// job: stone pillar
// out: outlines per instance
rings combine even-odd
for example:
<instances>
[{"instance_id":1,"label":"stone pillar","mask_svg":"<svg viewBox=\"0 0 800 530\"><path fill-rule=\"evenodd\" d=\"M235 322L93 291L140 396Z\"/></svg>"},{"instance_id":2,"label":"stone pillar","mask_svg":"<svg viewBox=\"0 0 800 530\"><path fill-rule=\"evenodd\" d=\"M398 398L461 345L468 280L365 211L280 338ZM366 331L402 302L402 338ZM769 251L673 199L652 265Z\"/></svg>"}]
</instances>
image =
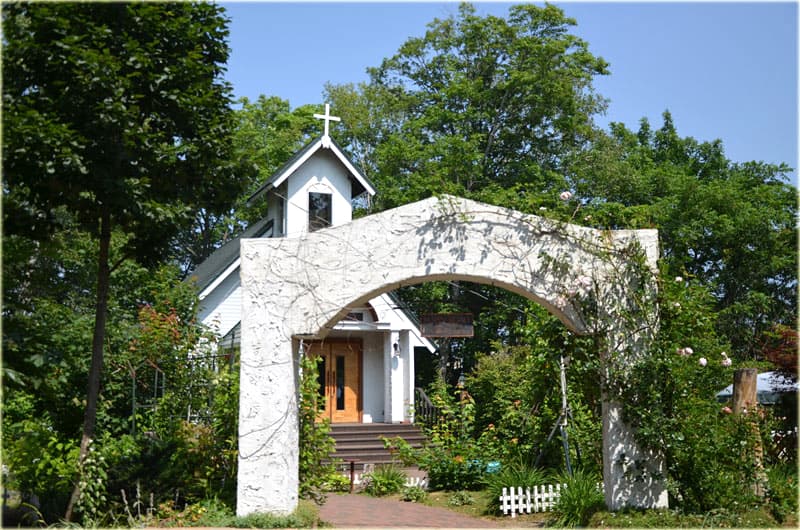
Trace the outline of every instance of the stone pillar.
<instances>
[{"instance_id":1,"label":"stone pillar","mask_svg":"<svg viewBox=\"0 0 800 530\"><path fill-rule=\"evenodd\" d=\"M622 406L605 398L602 405L603 437L603 472L606 504L610 510L615 511L628 507L651 509L668 507L668 493L666 488L664 460L662 456L649 451L643 451L637 445L631 428L624 423L622 417Z\"/></svg>"},{"instance_id":2,"label":"stone pillar","mask_svg":"<svg viewBox=\"0 0 800 530\"><path fill-rule=\"evenodd\" d=\"M240 363L239 425L239 443L236 514L240 516L256 513L288 514L294 511L298 505L299 482L299 447L298 366L290 329L286 323L286 305L275 304L274 299L281 290L265 272L255 255L253 259L243 259L240 270L242 286L242 329Z\"/></svg>"},{"instance_id":3,"label":"stone pillar","mask_svg":"<svg viewBox=\"0 0 800 530\"><path fill-rule=\"evenodd\" d=\"M252 336L252 332L243 336L241 352L240 376L239 447L237 489L237 515L242 516L257 512L284 514L292 513L297 508L299 485L299 432L296 367L293 357L291 339L272 336L257 345L245 343L246 337ZM242 321L244 326L249 325L246 310Z\"/></svg>"}]
</instances>

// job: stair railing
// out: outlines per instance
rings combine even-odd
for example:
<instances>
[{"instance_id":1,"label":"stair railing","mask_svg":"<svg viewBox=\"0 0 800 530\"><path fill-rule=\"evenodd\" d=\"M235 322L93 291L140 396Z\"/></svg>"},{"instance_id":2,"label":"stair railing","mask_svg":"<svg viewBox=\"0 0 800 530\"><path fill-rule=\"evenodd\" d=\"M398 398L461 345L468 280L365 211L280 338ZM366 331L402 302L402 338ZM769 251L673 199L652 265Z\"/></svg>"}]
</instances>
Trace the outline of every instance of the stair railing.
<instances>
[{"instance_id":1,"label":"stair railing","mask_svg":"<svg viewBox=\"0 0 800 530\"><path fill-rule=\"evenodd\" d=\"M416 387L415 390L415 423L429 428L436 424L440 416L440 412L439 408L435 406L422 388Z\"/></svg>"}]
</instances>

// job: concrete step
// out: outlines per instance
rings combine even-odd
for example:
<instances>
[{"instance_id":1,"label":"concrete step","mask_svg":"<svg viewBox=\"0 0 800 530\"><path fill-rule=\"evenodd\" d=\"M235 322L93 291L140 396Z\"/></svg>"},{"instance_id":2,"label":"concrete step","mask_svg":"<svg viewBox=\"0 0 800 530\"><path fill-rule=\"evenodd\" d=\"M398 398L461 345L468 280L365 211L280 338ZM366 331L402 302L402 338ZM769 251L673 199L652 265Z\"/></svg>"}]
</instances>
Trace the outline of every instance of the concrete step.
<instances>
[{"instance_id":1,"label":"concrete step","mask_svg":"<svg viewBox=\"0 0 800 530\"><path fill-rule=\"evenodd\" d=\"M383 438L390 438L400 437L405 440L414 448L420 448L427 440L418 427L412 424L381 424L332 424L331 435L336 441L336 448L333 457L345 461L354 461L360 464L385 464L394 462L393 454L384 448Z\"/></svg>"},{"instance_id":2,"label":"concrete step","mask_svg":"<svg viewBox=\"0 0 800 530\"><path fill-rule=\"evenodd\" d=\"M344 433L346 434L337 433L333 435L337 442L344 443L373 443L377 441L382 444L382 440L385 438L392 439L398 437L410 442L416 441L421 442L425 441L425 436L421 433L405 433L401 434L395 433Z\"/></svg>"}]
</instances>

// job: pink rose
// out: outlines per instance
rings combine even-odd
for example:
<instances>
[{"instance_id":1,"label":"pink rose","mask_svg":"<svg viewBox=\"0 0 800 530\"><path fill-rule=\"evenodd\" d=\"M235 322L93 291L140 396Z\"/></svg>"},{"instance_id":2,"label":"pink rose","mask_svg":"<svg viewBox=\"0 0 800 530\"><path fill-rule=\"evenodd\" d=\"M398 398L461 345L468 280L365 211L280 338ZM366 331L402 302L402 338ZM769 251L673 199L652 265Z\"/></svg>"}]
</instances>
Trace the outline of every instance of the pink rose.
<instances>
[{"instance_id":1,"label":"pink rose","mask_svg":"<svg viewBox=\"0 0 800 530\"><path fill-rule=\"evenodd\" d=\"M567 201L572 198L572 193L568 191L563 191L559 196L561 200L566 201Z\"/></svg>"},{"instance_id":2,"label":"pink rose","mask_svg":"<svg viewBox=\"0 0 800 530\"><path fill-rule=\"evenodd\" d=\"M703 357L701 357L698 362L699 362L700 366L701 366L705 367L707 364L707 359Z\"/></svg>"},{"instance_id":3,"label":"pink rose","mask_svg":"<svg viewBox=\"0 0 800 530\"><path fill-rule=\"evenodd\" d=\"M731 414L732 412L731 408L727 406L725 406L721 408L721 412L722 412L726 414Z\"/></svg>"},{"instance_id":4,"label":"pink rose","mask_svg":"<svg viewBox=\"0 0 800 530\"><path fill-rule=\"evenodd\" d=\"M568 301L566 297L562 295L559 295L555 300L555 304L559 309L563 310L566 308Z\"/></svg>"}]
</instances>

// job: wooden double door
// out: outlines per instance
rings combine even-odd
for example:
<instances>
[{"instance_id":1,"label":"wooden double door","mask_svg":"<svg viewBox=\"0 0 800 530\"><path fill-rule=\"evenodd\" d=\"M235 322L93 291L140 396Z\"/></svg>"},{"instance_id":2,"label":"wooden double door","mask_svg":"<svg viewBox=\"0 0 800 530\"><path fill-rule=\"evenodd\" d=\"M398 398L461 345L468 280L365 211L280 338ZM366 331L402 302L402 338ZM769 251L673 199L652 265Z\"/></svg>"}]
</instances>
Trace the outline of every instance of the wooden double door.
<instances>
[{"instance_id":1,"label":"wooden double door","mask_svg":"<svg viewBox=\"0 0 800 530\"><path fill-rule=\"evenodd\" d=\"M309 354L321 357L321 361L317 364L320 396L322 400L319 417L320 420L327 418L333 423L352 423L361 422L362 416L362 394L361 390L362 370L362 345L360 341L334 339L321 342L314 342L309 345Z\"/></svg>"}]
</instances>

